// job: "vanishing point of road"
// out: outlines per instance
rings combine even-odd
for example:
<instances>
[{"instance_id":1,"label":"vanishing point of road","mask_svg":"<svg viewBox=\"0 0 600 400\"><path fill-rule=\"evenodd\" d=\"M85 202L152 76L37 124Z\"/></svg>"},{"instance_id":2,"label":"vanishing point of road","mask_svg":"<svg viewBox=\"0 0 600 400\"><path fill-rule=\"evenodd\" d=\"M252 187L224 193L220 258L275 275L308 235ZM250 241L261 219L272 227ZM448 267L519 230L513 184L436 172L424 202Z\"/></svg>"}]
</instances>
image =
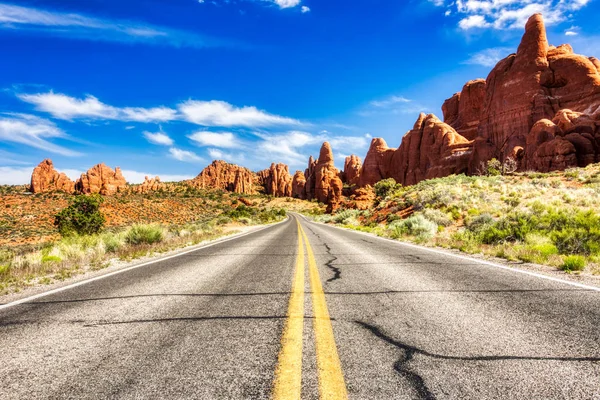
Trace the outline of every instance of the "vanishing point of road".
<instances>
[{"instance_id":1,"label":"vanishing point of road","mask_svg":"<svg viewBox=\"0 0 600 400\"><path fill-rule=\"evenodd\" d=\"M66 287L16 303L0 305L0 399L459 399L600 399L600 292L594 288L528 274L453 255L314 223L294 214L287 221L175 256Z\"/></svg>"}]
</instances>

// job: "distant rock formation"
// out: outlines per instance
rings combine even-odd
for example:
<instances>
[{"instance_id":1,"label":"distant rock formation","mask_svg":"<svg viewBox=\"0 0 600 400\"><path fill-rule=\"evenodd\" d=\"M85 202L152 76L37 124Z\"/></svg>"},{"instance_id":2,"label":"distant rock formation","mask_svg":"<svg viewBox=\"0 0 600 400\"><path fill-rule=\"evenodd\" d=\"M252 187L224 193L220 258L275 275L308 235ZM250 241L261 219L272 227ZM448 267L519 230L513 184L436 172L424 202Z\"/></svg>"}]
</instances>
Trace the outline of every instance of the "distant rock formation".
<instances>
[{"instance_id":1,"label":"distant rock formation","mask_svg":"<svg viewBox=\"0 0 600 400\"><path fill-rule=\"evenodd\" d=\"M75 183L68 178L66 174L57 172L54 168L53 163L50 159L46 159L39 164L33 171L31 178L30 192L35 193L40 193L56 191L62 191L68 193L73 193L75 189Z\"/></svg>"},{"instance_id":2,"label":"distant rock formation","mask_svg":"<svg viewBox=\"0 0 600 400\"><path fill-rule=\"evenodd\" d=\"M413 129L405 135L400 146L394 153L391 161L390 176L403 185L413 185L423 180L467 172L470 157L472 150L472 142L460 135L449 125L441 121L432 114L426 115L422 113L415 124Z\"/></svg>"},{"instance_id":3,"label":"distant rock formation","mask_svg":"<svg viewBox=\"0 0 600 400\"><path fill-rule=\"evenodd\" d=\"M270 168L259 172L258 174L258 182L264 189L265 194L271 195L277 197L292 197L292 178L289 172L288 166L284 164L277 164L273 163Z\"/></svg>"},{"instance_id":4,"label":"distant rock formation","mask_svg":"<svg viewBox=\"0 0 600 400\"><path fill-rule=\"evenodd\" d=\"M358 185L360 181L360 173L362 166L360 158L356 155L351 155L346 157L344 165L343 178L342 180L350 185Z\"/></svg>"},{"instance_id":5,"label":"distant rock formation","mask_svg":"<svg viewBox=\"0 0 600 400\"><path fill-rule=\"evenodd\" d=\"M193 187L203 189L211 188L220 189L231 192L243 194L256 194L255 179L257 178L253 172L246 168L242 167L222 161L214 161L209 165L195 178L186 183Z\"/></svg>"},{"instance_id":6,"label":"distant rock formation","mask_svg":"<svg viewBox=\"0 0 600 400\"><path fill-rule=\"evenodd\" d=\"M366 156L360 173L359 184L361 187L372 186L379 181L391 177L390 170L392 157L394 153L395 149L389 148L385 140L381 138L373 138L371 144Z\"/></svg>"},{"instance_id":7,"label":"distant rock formation","mask_svg":"<svg viewBox=\"0 0 600 400\"><path fill-rule=\"evenodd\" d=\"M343 183L339 176L341 172L335 168L333 154L330 144L326 141L321 148L319 158L315 161L311 155L309 162L309 166L305 173L306 177L306 182L302 198L309 200L316 199L320 202L326 204L329 212L333 211L339 207L342 196Z\"/></svg>"},{"instance_id":8,"label":"distant rock formation","mask_svg":"<svg viewBox=\"0 0 600 400\"><path fill-rule=\"evenodd\" d=\"M101 163L89 169L86 173L82 174L80 178L75 184L76 191L85 194L99 194L107 196L113 195L119 192L126 190L128 186L126 181L121 172L121 170L118 166L114 171L103 163Z\"/></svg>"},{"instance_id":9,"label":"distant rock formation","mask_svg":"<svg viewBox=\"0 0 600 400\"><path fill-rule=\"evenodd\" d=\"M166 190L167 186L165 183L161 182L160 177L150 178L147 176L145 176L145 181L141 184L132 188L135 193L143 194L155 192L162 190Z\"/></svg>"},{"instance_id":10,"label":"distant rock formation","mask_svg":"<svg viewBox=\"0 0 600 400\"><path fill-rule=\"evenodd\" d=\"M301 199L305 197L305 193L306 179L304 173L301 171L296 171L293 177L292 184L292 196L295 198Z\"/></svg>"}]
</instances>

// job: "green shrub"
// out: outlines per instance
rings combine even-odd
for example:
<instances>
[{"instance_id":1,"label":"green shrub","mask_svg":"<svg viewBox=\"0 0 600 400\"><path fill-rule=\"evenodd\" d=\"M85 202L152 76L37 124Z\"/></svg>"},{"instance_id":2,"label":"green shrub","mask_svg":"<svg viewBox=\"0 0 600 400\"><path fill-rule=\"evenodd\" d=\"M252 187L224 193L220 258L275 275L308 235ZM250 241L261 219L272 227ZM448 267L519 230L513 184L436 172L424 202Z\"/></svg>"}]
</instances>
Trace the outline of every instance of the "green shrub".
<instances>
[{"instance_id":1,"label":"green shrub","mask_svg":"<svg viewBox=\"0 0 600 400\"><path fill-rule=\"evenodd\" d=\"M580 271L584 270L585 266L585 258L581 256L574 255L570 255L565 258L561 269L567 272Z\"/></svg>"},{"instance_id":2,"label":"green shrub","mask_svg":"<svg viewBox=\"0 0 600 400\"><path fill-rule=\"evenodd\" d=\"M392 236L396 238L406 235L414 236L420 239L428 239L433 237L437 233L438 227L436 223L427 219L421 214L416 214L404 220L396 221L391 224L392 232Z\"/></svg>"},{"instance_id":3,"label":"green shrub","mask_svg":"<svg viewBox=\"0 0 600 400\"><path fill-rule=\"evenodd\" d=\"M502 163L498 160L495 158L493 158L487 162L485 171L488 176L497 176L501 175L502 169Z\"/></svg>"},{"instance_id":4,"label":"green shrub","mask_svg":"<svg viewBox=\"0 0 600 400\"><path fill-rule=\"evenodd\" d=\"M58 263L62 261L62 260L60 257L52 255L45 255L47 256L43 256L41 261L43 264L47 264Z\"/></svg>"},{"instance_id":5,"label":"green shrub","mask_svg":"<svg viewBox=\"0 0 600 400\"><path fill-rule=\"evenodd\" d=\"M104 244L105 250L108 253L116 253L124 245L124 241L121 235L112 233L102 235L102 240Z\"/></svg>"},{"instance_id":6,"label":"green shrub","mask_svg":"<svg viewBox=\"0 0 600 400\"><path fill-rule=\"evenodd\" d=\"M427 219L435 223L440 226L445 227L451 226L453 223L452 219L447 214L440 210L427 208L422 211L423 216Z\"/></svg>"},{"instance_id":7,"label":"green shrub","mask_svg":"<svg viewBox=\"0 0 600 400\"><path fill-rule=\"evenodd\" d=\"M381 199L384 199L399 186L393 178L388 178L375 183L374 188L376 196Z\"/></svg>"},{"instance_id":8,"label":"green shrub","mask_svg":"<svg viewBox=\"0 0 600 400\"><path fill-rule=\"evenodd\" d=\"M68 207L60 211L55 217L55 225L62 236L70 236L74 234L85 235L89 235L96 234L102 231L106 220L104 216L99 210L100 206L104 200L100 195L80 195L72 198Z\"/></svg>"},{"instance_id":9,"label":"green shrub","mask_svg":"<svg viewBox=\"0 0 600 400\"><path fill-rule=\"evenodd\" d=\"M129 229L125 235L125 241L129 244L137 245L140 244L152 244L162 242L164 239L165 233L163 228L159 226L155 225L134 225Z\"/></svg>"}]
</instances>

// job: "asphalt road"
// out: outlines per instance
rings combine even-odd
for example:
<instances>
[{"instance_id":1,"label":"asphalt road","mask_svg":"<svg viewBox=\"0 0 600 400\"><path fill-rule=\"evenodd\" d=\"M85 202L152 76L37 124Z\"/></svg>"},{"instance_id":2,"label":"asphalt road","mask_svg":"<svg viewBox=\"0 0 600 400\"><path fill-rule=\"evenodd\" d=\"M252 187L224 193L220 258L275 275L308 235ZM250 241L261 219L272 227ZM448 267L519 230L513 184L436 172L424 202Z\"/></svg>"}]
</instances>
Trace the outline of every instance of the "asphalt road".
<instances>
[{"instance_id":1,"label":"asphalt road","mask_svg":"<svg viewBox=\"0 0 600 400\"><path fill-rule=\"evenodd\" d=\"M0 399L147 399L232 399L293 398L414 399L600 399L600 292L478 263L474 261L317 224L293 216L285 222L251 234L25 302L0 309Z\"/></svg>"}]
</instances>

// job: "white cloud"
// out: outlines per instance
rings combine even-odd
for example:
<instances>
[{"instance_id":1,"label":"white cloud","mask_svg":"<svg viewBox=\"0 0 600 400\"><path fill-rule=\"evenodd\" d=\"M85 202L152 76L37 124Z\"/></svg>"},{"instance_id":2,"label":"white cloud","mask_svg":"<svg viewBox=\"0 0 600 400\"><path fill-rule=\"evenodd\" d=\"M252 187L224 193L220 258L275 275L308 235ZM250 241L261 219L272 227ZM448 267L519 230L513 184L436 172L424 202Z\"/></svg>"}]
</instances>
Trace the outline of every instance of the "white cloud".
<instances>
[{"instance_id":1,"label":"white cloud","mask_svg":"<svg viewBox=\"0 0 600 400\"><path fill-rule=\"evenodd\" d=\"M23 101L34 105L36 110L46 112L56 118L65 120L82 119L95 119L114 120L134 122L162 122L176 120L177 111L166 107L144 108L132 107L119 108L102 103L96 97L89 95L82 99L80 99L51 91L47 93L27 94L18 94L17 97Z\"/></svg>"},{"instance_id":2,"label":"white cloud","mask_svg":"<svg viewBox=\"0 0 600 400\"><path fill-rule=\"evenodd\" d=\"M204 126L239 127L264 127L280 125L303 125L300 121L294 119L271 114L252 106L236 107L224 101L203 101L189 100L179 105L179 109L183 115L184 119L189 122Z\"/></svg>"},{"instance_id":3,"label":"white cloud","mask_svg":"<svg viewBox=\"0 0 600 400\"><path fill-rule=\"evenodd\" d=\"M461 30L491 28L499 30L508 29L523 29L527 20L532 14L539 13L543 14L546 24L551 25L565 20L571 17L573 13L580 10L592 0L427 0L438 7L445 7L445 16L456 15L460 18L458 25Z\"/></svg>"},{"instance_id":4,"label":"white cloud","mask_svg":"<svg viewBox=\"0 0 600 400\"><path fill-rule=\"evenodd\" d=\"M0 3L0 29L9 29L13 31L17 29L28 29L35 32L62 37L69 39L82 39L86 40L154 44L181 47L190 47L199 48L217 46L226 46L231 45L224 41L213 39L189 32L147 24L128 21L103 19L75 13L66 13L30 7L17 6L10 4Z\"/></svg>"},{"instance_id":5,"label":"white cloud","mask_svg":"<svg viewBox=\"0 0 600 400\"><path fill-rule=\"evenodd\" d=\"M311 11L311 9L307 6L302 6L301 8L301 12L303 13L307 13Z\"/></svg>"},{"instance_id":6,"label":"white cloud","mask_svg":"<svg viewBox=\"0 0 600 400\"><path fill-rule=\"evenodd\" d=\"M142 133L144 136L149 142L157 145L172 146L174 142L168 135L162 132L151 133L151 132L146 131Z\"/></svg>"},{"instance_id":7,"label":"white cloud","mask_svg":"<svg viewBox=\"0 0 600 400\"><path fill-rule=\"evenodd\" d=\"M580 28L577 26L571 26L569 29L565 30L565 35L568 36L577 36L579 33Z\"/></svg>"},{"instance_id":8,"label":"white cloud","mask_svg":"<svg viewBox=\"0 0 600 400\"><path fill-rule=\"evenodd\" d=\"M26 167L22 167L0 166L0 185L18 185L29 184L31 179L31 175L33 171L34 167L32 166Z\"/></svg>"},{"instance_id":9,"label":"white cloud","mask_svg":"<svg viewBox=\"0 0 600 400\"><path fill-rule=\"evenodd\" d=\"M135 170L122 170L122 173L128 183L133 184L137 184L145 182L145 177L154 178L155 176L159 176L162 182L178 182L186 180L193 179L194 176L188 175L173 175L165 174L165 175L134 171Z\"/></svg>"},{"instance_id":10,"label":"white cloud","mask_svg":"<svg viewBox=\"0 0 600 400\"><path fill-rule=\"evenodd\" d=\"M177 148L170 148L169 151L171 157L179 161L186 162L203 162L204 160L196 154L194 152L182 150Z\"/></svg>"},{"instance_id":11,"label":"white cloud","mask_svg":"<svg viewBox=\"0 0 600 400\"><path fill-rule=\"evenodd\" d=\"M374 107L381 108L386 108L394 105L400 103L409 103L413 101L402 96L399 96L393 95L381 100L375 100L370 102L370 105Z\"/></svg>"},{"instance_id":12,"label":"white cloud","mask_svg":"<svg viewBox=\"0 0 600 400\"><path fill-rule=\"evenodd\" d=\"M470 55L469 59L464 62L464 64L477 65L488 67L492 67L496 65L500 60L508 56L513 51L509 48L500 47L496 48L489 48Z\"/></svg>"},{"instance_id":13,"label":"white cloud","mask_svg":"<svg viewBox=\"0 0 600 400\"><path fill-rule=\"evenodd\" d=\"M240 142L233 133L229 132L216 132L201 131L194 133L187 137L200 146L207 146L223 148L238 148L242 146Z\"/></svg>"},{"instance_id":14,"label":"white cloud","mask_svg":"<svg viewBox=\"0 0 600 400\"><path fill-rule=\"evenodd\" d=\"M284 8L290 8L298 6L301 2L301 0L273 0L273 2L283 9Z\"/></svg>"},{"instance_id":15,"label":"white cloud","mask_svg":"<svg viewBox=\"0 0 600 400\"><path fill-rule=\"evenodd\" d=\"M0 116L0 142L13 142L40 149L50 152L67 156L79 156L81 154L50 142L48 139L63 138L68 138L68 136L52 122L32 115L20 114L10 114L6 116Z\"/></svg>"}]
</instances>

